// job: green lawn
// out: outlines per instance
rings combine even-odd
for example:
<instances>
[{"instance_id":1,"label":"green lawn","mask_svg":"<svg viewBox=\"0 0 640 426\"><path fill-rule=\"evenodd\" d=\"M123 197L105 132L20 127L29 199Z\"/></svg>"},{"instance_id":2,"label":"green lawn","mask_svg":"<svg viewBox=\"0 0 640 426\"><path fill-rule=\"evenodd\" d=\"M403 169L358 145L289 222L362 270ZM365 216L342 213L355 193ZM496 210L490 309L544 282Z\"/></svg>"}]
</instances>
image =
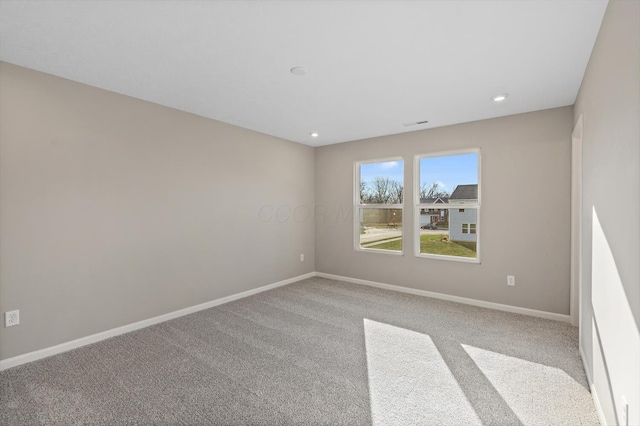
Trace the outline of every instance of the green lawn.
<instances>
[{"instance_id":1,"label":"green lawn","mask_svg":"<svg viewBox=\"0 0 640 426\"><path fill-rule=\"evenodd\" d=\"M476 244L472 242L462 242L458 243L449 241L443 241L444 235L421 235L420 252L424 254L434 254L454 256L476 258L476 253L475 249ZM389 250L402 250L402 240L395 240L397 241L384 242L374 245L367 246L366 248Z\"/></svg>"}]
</instances>

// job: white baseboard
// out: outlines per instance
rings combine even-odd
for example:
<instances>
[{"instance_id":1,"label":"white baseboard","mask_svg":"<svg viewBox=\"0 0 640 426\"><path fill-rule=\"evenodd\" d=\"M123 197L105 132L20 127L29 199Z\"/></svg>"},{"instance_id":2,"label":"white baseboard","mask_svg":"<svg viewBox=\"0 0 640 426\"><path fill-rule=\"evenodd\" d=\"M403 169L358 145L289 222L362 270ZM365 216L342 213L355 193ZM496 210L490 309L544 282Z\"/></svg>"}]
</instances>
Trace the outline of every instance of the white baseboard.
<instances>
[{"instance_id":1,"label":"white baseboard","mask_svg":"<svg viewBox=\"0 0 640 426\"><path fill-rule=\"evenodd\" d=\"M388 284L365 280L335 275L320 272L316 272L315 276L369 286L417 295L466 304L481 307L542 318L570 323L570 316L566 315L520 307L484 301L439 293L416 289Z\"/></svg>"},{"instance_id":2,"label":"white baseboard","mask_svg":"<svg viewBox=\"0 0 640 426\"><path fill-rule=\"evenodd\" d=\"M585 361L585 353L581 345L579 348L580 355L585 373L595 407L598 414L599 419L601 426L608 426L600 403L597 394L592 377L588 368Z\"/></svg>"},{"instance_id":3,"label":"white baseboard","mask_svg":"<svg viewBox=\"0 0 640 426\"><path fill-rule=\"evenodd\" d=\"M509 312L544 318L559 321L570 322L570 316L525 308L483 301L394 285L318 272L312 272L295 277L229 296L207 302L109 330L50 347L20 355L0 361L0 371L4 370L64 352L113 337L213 307L275 288L316 276L331 279L423 296ZM596 400L596 393L592 388L592 394Z\"/></svg>"},{"instance_id":4,"label":"white baseboard","mask_svg":"<svg viewBox=\"0 0 640 426\"><path fill-rule=\"evenodd\" d=\"M113 337L173 319L246 297L262 292L286 285L315 276L315 272L305 274L250 290L207 302L137 322L67 342L54 346L31 352L0 361L0 371L51 356L94 343Z\"/></svg>"}]
</instances>

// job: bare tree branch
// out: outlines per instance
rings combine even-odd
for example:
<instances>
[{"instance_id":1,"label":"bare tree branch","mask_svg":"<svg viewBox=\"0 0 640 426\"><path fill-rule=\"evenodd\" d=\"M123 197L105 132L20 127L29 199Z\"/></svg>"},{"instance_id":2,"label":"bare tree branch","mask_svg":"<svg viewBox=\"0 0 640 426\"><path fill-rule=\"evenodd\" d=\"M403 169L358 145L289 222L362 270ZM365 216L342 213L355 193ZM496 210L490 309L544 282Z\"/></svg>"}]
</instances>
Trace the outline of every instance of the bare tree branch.
<instances>
[{"instance_id":1,"label":"bare tree branch","mask_svg":"<svg viewBox=\"0 0 640 426\"><path fill-rule=\"evenodd\" d=\"M360 182L360 192L361 202L365 204L401 204L403 199L403 184L388 177L375 177L370 183Z\"/></svg>"},{"instance_id":2,"label":"bare tree branch","mask_svg":"<svg viewBox=\"0 0 640 426\"><path fill-rule=\"evenodd\" d=\"M439 189L440 185L438 182L436 182L429 184L425 182L420 185L420 189L419 194L421 199L432 198L436 198L440 197L441 198L450 196L449 192Z\"/></svg>"}]
</instances>

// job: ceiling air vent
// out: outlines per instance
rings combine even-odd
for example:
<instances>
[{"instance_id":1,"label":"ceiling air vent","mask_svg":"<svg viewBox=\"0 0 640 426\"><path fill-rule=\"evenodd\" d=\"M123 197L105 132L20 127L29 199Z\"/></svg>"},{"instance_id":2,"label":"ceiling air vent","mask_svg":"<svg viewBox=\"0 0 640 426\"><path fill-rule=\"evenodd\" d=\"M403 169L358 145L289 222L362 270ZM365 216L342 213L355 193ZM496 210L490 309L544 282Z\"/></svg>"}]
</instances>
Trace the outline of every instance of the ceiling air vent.
<instances>
[{"instance_id":1,"label":"ceiling air vent","mask_svg":"<svg viewBox=\"0 0 640 426\"><path fill-rule=\"evenodd\" d=\"M408 127L416 125L428 124L428 120L424 120L422 121L413 122L403 123L403 126Z\"/></svg>"}]
</instances>

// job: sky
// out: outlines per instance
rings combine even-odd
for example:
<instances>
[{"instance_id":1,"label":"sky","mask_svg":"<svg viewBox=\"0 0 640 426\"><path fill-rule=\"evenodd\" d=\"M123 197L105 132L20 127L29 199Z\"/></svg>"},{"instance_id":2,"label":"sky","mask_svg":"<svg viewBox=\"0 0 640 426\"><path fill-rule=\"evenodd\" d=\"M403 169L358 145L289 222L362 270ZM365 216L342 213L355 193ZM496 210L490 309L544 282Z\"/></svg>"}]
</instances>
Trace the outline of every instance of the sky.
<instances>
[{"instance_id":1,"label":"sky","mask_svg":"<svg viewBox=\"0 0 640 426\"><path fill-rule=\"evenodd\" d=\"M402 160L398 160L396 161L373 163L369 163L361 164L360 174L361 178L361 181L370 182L376 177L388 177L394 180L402 182L404 177L404 165Z\"/></svg>"},{"instance_id":2,"label":"sky","mask_svg":"<svg viewBox=\"0 0 640 426\"><path fill-rule=\"evenodd\" d=\"M463 154L421 158L420 163L420 182L428 184L438 182L440 185L439 189L451 193L457 185L464 184L478 184L478 153L469 153ZM401 160L387 162L371 163L361 164L360 174L362 182L370 182L377 176L384 177L388 177L394 180L402 182L404 175L404 162Z\"/></svg>"},{"instance_id":3,"label":"sky","mask_svg":"<svg viewBox=\"0 0 640 426\"><path fill-rule=\"evenodd\" d=\"M463 154L422 158L420 161L420 182L430 184L436 182L440 183L439 189L451 193L457 185L464 184L478 184L478 153Z\"/></svg>"}]
</instances>

